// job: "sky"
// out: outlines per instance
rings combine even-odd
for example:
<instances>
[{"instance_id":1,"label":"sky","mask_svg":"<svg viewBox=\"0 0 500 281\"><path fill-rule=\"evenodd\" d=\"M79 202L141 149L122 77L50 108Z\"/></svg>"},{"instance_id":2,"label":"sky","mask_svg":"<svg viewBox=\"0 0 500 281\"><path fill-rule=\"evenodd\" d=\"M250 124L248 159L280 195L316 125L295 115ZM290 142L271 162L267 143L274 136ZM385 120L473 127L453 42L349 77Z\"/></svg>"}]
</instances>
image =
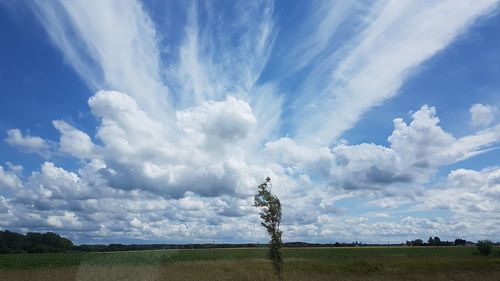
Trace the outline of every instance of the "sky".
<instances>
[{"instance_id":1,"label":"sky","mask_svg":"<svg viewBox=\"0 0 500 281\"><path fill-rule=\"evenodd\" d=\"M433 236L446 240L461 238L473 241L500 238L500 61L500 4L497 0L389 1L99 1L5 1L0 3L0 228L24 233L53 231L80 243L149 243L266 242L268 238L259 221L259 210L251 205L258 186L269 176L272 180L272 190L283 203L283 241L393 243Z\"/></svg>"}]
</instances>

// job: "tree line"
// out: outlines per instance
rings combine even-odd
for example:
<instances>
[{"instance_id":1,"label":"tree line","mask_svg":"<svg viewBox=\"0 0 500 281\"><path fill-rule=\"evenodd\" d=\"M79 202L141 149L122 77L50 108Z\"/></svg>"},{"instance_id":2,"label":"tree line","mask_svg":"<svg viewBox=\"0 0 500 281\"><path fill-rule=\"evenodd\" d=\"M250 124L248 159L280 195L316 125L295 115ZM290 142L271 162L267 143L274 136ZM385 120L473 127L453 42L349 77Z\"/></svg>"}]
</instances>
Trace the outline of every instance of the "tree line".
<instances>
[{"instance_id":1,"label":"tree line","mask_svg":"<svg viewBox=\"0 0 500 281\"><path fill-rule=\"evenodd\" d=\"M0 254L19 253L36 253L59 252L73 251L78 252L99 252L122 251L152 250L167 249L200 249L223 248L261 248L270 246L266 243L240 243L236 244L230 243L214 243L168 244L91 244L73 245L72 241L57 234L52 232L42 233L29 232L24 235L6 230L0 232ZM388 244L367 244L356 241L351 243L311 243L296 241L298 242L287 242L283 243L283 247L287 248L314 247L353 247L376 246L388 246ZM477 244L460 238L453 241L443 241L436 237L430 237L426 242L421 239L406 241L406 245L411 246L456 246ZM390 246L399 246L402 244L390 244ZM492 243L492 245L500 246L500 243Z\"/></svg>"},{"instance_id":2,"label":"tree line","mask_svg":"<svg viewBox=\"0 0 500 281\"><path fill-rule=\"evenodd\" d=\"M117 243L105 245L101 244L85 244L74 246L73 249L74 251L83 252L103 252L126 251L151 250L172 249L202 249L225 248L242 248L263 247L267 247L267 244L244 243L240 244L218 243L205 243L183 244L115 244Z\"/></svg>"},{"instance_id":3,"label":"tree line","mask_svg":"<svg viewBox=\"0 0 500 281\"><path fill-rule=\"evenodd\" d=\"M443 241L438 237L437 236L433 237L431 236L425 243L424 240L420 239L410 240L412 241L406 241L406 245L409 246L462 246L475 244L473 242L458 238L453 241Z\"/></svg>"},{"instance_id":4,"label":"tree line","mask_svg":"<svg viewBox=\"0 0 500 281\"><path fill-rule=\"evenodd\" d=\"M70 240L52 232L41 233L29 232L25 235L6 230L4 231L0 231L0 253L4 254L13 253L36 253L59 252L65 252L73 248L73 244Z\"/></svg>"}]
</instances>

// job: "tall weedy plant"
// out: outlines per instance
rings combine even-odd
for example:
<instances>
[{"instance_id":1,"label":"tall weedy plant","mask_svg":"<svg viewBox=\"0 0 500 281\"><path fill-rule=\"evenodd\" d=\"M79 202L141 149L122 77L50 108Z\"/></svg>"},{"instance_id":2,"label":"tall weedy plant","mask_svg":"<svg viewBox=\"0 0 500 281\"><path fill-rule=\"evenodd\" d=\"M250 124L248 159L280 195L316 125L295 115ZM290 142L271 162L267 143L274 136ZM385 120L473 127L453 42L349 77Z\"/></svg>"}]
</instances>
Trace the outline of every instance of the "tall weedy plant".
<instances>
[{"instance_id":1,"label":"tall weedy plant","mask_svg":"<svg viewBox=\"0 0 500 281\"><path fill-rule=\"evenodd\" d=\"M271 239L269 245L269 257L271 260L276 273L282 281L283 279L283 258L281 249L282 247L282 231L279 229L282 215L281 203L277 197L273 195L270 190L271 184L271 179L267 177L266 181L258 186L258 193L254 198L254 206L261 208L260 217L262 220L261 225L265 227Z\"/></svg>"}]
</instances>

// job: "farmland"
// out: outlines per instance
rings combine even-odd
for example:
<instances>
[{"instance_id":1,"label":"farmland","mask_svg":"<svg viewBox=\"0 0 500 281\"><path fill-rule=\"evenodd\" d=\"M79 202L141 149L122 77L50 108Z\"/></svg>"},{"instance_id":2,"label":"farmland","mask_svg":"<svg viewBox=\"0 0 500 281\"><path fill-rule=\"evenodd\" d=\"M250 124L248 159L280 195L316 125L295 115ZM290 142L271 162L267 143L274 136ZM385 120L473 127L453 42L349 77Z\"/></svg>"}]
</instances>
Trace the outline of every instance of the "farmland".
<instances>
[{"instance_id":1,"label":"farmland","mask_svg":"<svg viewBox=\"0 0 500 281\"><path fill-rule=\"evenodd\" d=\"M18 254L0 256L0 280L6 280L268 280L274 277L270 263L266 258L266 248L244 248L240 249L167 250L95 253ZM491 257L481 257L473 247L362 247L360 248L284 248L285 265L284 272L284 280L462 280L500 280L500 249L496 249Z\"/></svg>"}]
</instances>

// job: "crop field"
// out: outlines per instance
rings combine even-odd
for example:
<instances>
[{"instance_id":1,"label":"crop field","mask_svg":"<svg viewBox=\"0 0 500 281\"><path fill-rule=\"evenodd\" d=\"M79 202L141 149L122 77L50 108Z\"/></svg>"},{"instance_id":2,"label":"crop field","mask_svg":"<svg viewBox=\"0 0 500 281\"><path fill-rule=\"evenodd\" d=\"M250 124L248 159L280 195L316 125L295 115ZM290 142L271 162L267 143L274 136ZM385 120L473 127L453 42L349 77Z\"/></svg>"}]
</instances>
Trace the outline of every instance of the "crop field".
<instances>
[{"instance_id":1,"label":"crop field","mask_svg":"<svg viewBox=\"0 0 500 281\"><path fill-rule=\"evenodd\" d=\"M93 253L28 254L0 255L0 280L271 280L275 279L270 262L266 258L266 248L245 248L239 249L162 250L148 251ZM475 248L461 247L362 247L358 248L284 248L285 265L284 280L500 280L500 249L496 248L492 256L486 257L479 255Z\"/></svg>"}]
</instances>

